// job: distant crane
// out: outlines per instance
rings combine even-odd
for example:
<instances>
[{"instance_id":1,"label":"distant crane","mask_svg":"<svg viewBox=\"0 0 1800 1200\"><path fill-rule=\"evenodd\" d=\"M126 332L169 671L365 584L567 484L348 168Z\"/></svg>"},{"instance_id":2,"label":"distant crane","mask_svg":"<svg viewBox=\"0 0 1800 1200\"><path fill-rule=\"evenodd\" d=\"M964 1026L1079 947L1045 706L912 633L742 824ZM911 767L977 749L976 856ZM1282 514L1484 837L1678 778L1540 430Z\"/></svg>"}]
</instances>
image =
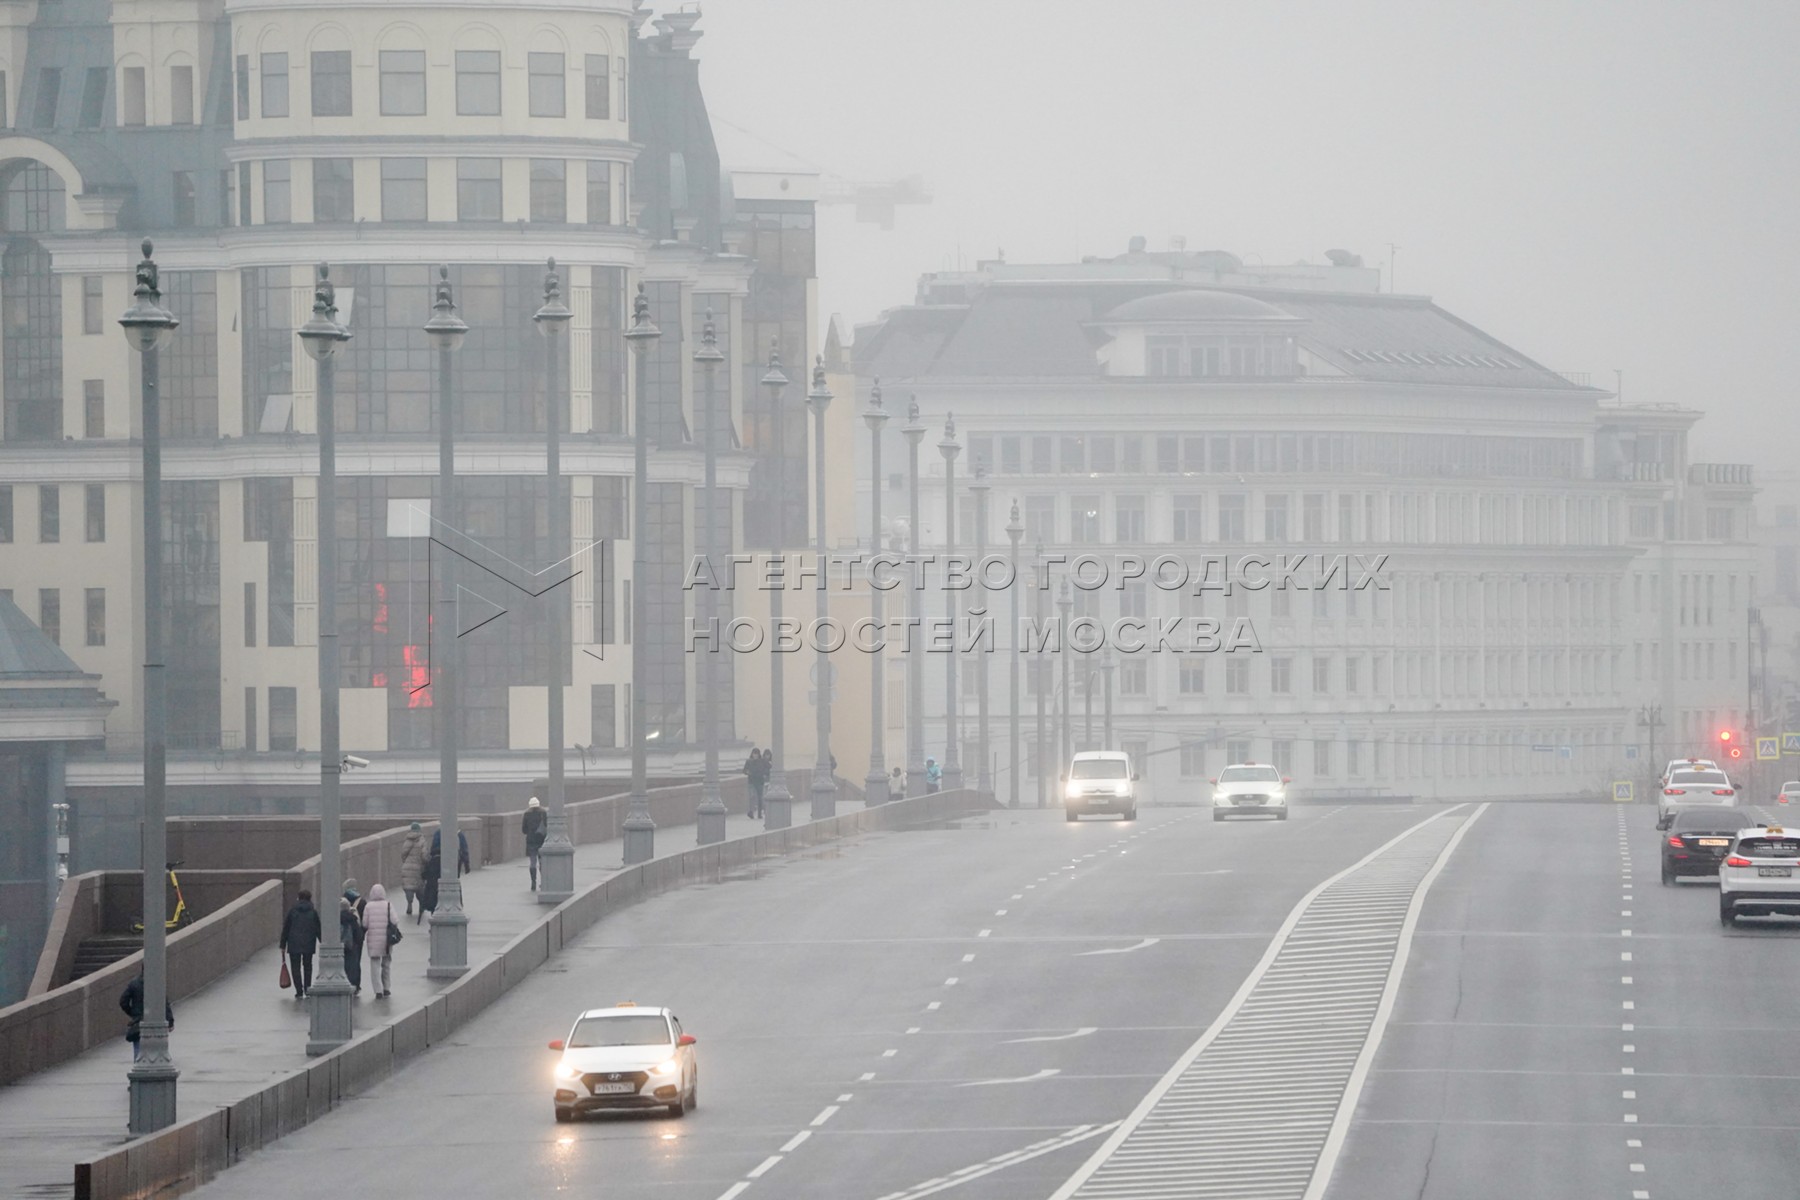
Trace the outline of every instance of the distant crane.
<instances>
[{"instance_id":1,"label":"distant crane","mask_svg":"<svg viewBox=\"0 0 1800 1200\"><path fill-rule=\"evenodd\" d=\"M843 180L829 177L822 180L819 205L852 205L857 222L876 224L886 232L894 228L897 207L904 205L924 205L932 203L932 199L921 177L914 175L902 179L876 182Z\"/></svg>"}]
</instances>

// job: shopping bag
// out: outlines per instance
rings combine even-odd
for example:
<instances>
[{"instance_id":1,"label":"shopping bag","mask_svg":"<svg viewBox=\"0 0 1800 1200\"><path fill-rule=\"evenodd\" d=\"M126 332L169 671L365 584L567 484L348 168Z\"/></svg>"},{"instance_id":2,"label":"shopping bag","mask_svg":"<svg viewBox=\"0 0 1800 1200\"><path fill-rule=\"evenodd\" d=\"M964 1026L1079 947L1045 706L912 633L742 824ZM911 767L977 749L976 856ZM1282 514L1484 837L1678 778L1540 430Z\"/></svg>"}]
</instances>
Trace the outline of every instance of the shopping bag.
<instances>
[{"instance_id":1,"label":"shopping bag","mask_svg":"<svg viewBox=\"0 0 1800 1200\"><path fill-rule=\"evenodd\" d=\"M290 973L289 965L285 959L281 962L279 976L279 985L283 991L292 987L292 981Z\"/></svg>"}]
</instances>

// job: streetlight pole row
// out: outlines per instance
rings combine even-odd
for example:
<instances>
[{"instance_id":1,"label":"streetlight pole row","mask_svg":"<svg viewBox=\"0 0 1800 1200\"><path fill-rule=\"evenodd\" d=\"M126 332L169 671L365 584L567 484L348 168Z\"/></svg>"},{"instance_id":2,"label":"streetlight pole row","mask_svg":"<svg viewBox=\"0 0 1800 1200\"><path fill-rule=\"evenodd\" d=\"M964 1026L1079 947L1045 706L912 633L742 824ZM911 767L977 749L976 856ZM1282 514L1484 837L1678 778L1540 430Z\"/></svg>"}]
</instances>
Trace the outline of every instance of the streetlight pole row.
<instances>
[{"instance_id":1,"label":"streetlight pole row","mask_svg":"<svg viewBox=\"0 0 1800 1200\"><path fill-rule=\"evenodd\" d=\"M916 624L923 614L924 576L920 558L920 484L919 449L926 432L916 398L911 398L908 407L908 423L901 429L908 443L909 461L909 520L908 524L910 580L908 617ZM923 659L918 637L912 637L904 649L907 665L907 729L906 796L915 797L925 793L925 763L923 721L924 696Z\"/></svg>"},{"instance_id":2,"label":"streetlight pole row","mask_svg":"<svg viewBox=\"0 0 1800 1200\"><path fill-rule=\"evenodd\" d=\"M867 807L887 802L890 798L885 755L885 669L886 649L883 645L871 659L870 762L865 781L865 800ZM888 416L883 407L880 382L878 377L872 386L869 407L863 412L863 419L871 434L871 553L879 553L881 549L883 480L881 466L882 435ZM885 599L882 589L870 585L870 620L876 629L884 629Z\"/></svg>"},{"instance_id":3,"label":"streetlight pole row","mask_svg":"<svg viewBox=\"0 0 1800 1200\"><path fill-rule=\"evenodd\" d=\"M697 845L715 844L726 840L727 811L720 794L716 687L718 601L716 588L710 584L701 590L702 627L712 632L698 665L699 698L698 703L704 759L701 800L696 813ZM717 346L717 330L709 306L702 332L701 346L692 357L702 368L704 383L701 419L704 456L704 511L702 525L702 545L711 571L716 570L721 557L716 540L717 516L717 425L715 393L716 369L725 357Z\"/></svg>"},{"instance_id":4,"label":"streetlight pole row","mask_svg":"<svg viewBox=\"0 0 1800 1200\"><path fill-rule=\"evenodd\" d=\"M977 684L977 751L979 759L976 772L977 791L991 795L993 788L991 776L991 754L989 742L989 676L988 655L984 652L976 656ZM975 498L975 562L977 566L977 579L981 578L979 565L986 557L987 505L990 488L985 460L974 463L973 479L970 486ZM984 585L981 600L984 614L989 598Z\"/></svg>"},{"instance_id":5,"label":"streetlight pole row","mask_svg":"<svg viewBox=\"0 0 1800 1200\"><path fill-rule=\"evenodd\" d=\"M771 637L769 666L771 693L769 772L764 794L764 829L785 829L791 826L792 797L785 779L784 729L785 721L784 660ZM786 503L785 484L786 437L782 399L789 381L781 367L778 338L772 336L768 369L760 381L769 391L774 463L774 473L770 519L772 557L784 560ZM770 593L771 632L779 630L783 619L786 576L785 563L777 576L778 585Z\"/></svg>"},{"instance_id":6,"label":"streetlight pole row","mask_svg":"<svg viewBox=\"0 0 1800 1200\"><path fill-rule=\"evenodd\" d=\"M942 786L948 790L959 790L963 785L963 773L960 758L959 702L957 660L960 603L958 590L946 585L946 609L952 636L951 653L946 656L945 757L942 766ZM954 414L947 414L943 440L938 444L945 463L946 495L946 519L945 540L948 557L954 557L956 549L955 504L955 477L954 464L961 447L955 440Z\"/></svg>"},{"instance_id":7,"label":"streetlight pole row","mask_svg":"<svg viewBox=\"0 0 1800 1200\"><path fill-rule=\"evenodd\" d=\"M654 858L655 824L649 812L647 791L646 700L647 659L642 633L647 605L648 476L647 445L649 437L646 358L651 345L662 333L651 320L645 286L640 282L634 302L632 326L624 333L634 353L635 378L634 447L634 493L632 499L633 550L632 605L632 690L630 707L631 789L624 826L624 865L634 865Z\"/></svg>"},{"instance_id":8,"label":"streetlight pole row","mask_svg":"<svg viewBox=\"0 0 1800 1200\"><path fill-rule=\"evenodd\" d=\"M815 548L819 577L815 593L815 615L818 629L825 628L829 612L829 583L827 557L825 462L825 413L833 397L826 385L823 359L821 354L815 361L807 403L814 417L815 483ZM810 788L812 820L822 820L835 816L836 790L830 746L831 710L834 671L821 638L817 652L814 690L816 754Z\"/></svg>"},{"instance_id":9,"label":"streetlight pole row","mask_svg":"<svg viewBox=\"0 0 1800 1200\"><path fill-rule=\"evenodd\" d=\"M548 778L548 810L544 843L539 852L538 903L557 905L573 896L575 847L569 831L566 804L565 677L569 662L569 593L558 584L550 592L546 654ZM567 330L573 314L561 298L560 282L553 257L547 261L543 303L533 319L546 344L546 435L547 523L552 571L570 555L569 507L565 498L560 463L560 431L567 405L563 367Z\"/></svg>"}]
</instances>

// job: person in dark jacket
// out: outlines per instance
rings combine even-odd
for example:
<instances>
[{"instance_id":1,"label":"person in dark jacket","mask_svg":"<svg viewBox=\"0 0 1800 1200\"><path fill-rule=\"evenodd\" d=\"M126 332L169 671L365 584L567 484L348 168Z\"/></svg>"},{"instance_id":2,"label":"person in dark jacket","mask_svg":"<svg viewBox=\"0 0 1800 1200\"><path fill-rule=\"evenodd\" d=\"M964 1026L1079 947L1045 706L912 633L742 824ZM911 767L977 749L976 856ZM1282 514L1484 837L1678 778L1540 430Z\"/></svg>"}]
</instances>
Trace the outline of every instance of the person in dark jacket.
<instances>
[{"instance_id":1,"label":"person in dark jacket","mask_svg":"<svg viewBox=\"0 0 1800 1200\"><path fill-rule=\"evenodd\" d=\"M469 844L465 832L458 830L458 866L457 873L459 877L471 869L471 864ZM431 855L435 857L441 857L442 849L441 829L434 832L431 844Z\"/></svg>"},{"instance_id":2,"label":"person in dark jacket","mask_svg":"<svg viewBox=\"0 0 1800 1200\"><path fill-rule=\"evenodd\" d=\"M754 819L763 816L764 791L769 775L767 762L757 748L753 747L742 769L747 778L749 790L747 816Z\"/></svg>"},{"instance_id":3,"label":"person in dark jacket","mask_svg":"<svg viewBox=\"0 0 1800 1200\"><path fill-rule=\"evenodd\" d=\"M124 1038L132 1045L134 1062L140 1058L140 1029L144 1008L144 980L141 970L120 994L119 1003L121 1009L130 1021ZM165 1021L170 1031L174 1028L172 1006L165 998Z\"/></svg>"},{"instance_id":4,"label":"person in dark jacket","mask_svg":"<svg viewBox=\"0 0 1800 1200\"><path fill-rule=\"evenodd\" d=\"M360 994L363 940L364 932L358 910L349 898L341 898L339 915L340 927L340 940L342 948L345 976L353 988L353 994Z\"/></svg>"},{"instance_id":5,"label":"person in dark jacket","mask_svg":"<svg viewBox=\"0 0 1800 1200\"><path fill-rule=\"evenodd\" d=\"M296 904L285 915L281 932L280 947L288 956L291 977L296 999L303 999L312 982L313 964L317 947L322 938L322 923L319 914L312 904L310 890L300 890Z\"/></svg>"},{"instance_id":6,"label":"person in dark jacket","mask_svg":"<svg viewBox=\"0 0 1800 1200\"><path fill-rule=\"evenodd\" d=\"M434 844L422 867L420 887L417 896L419 905L415 917L415 925L422 922L424 915L434 912L437 905L442 862L438 846Z\"/></svg>"},{"instance_id":7,"label":"person in dark jacket","mask_svg":"<svg viewBox=\"0 0 1800 1200\"><path fill-rule=\"evenodd\" d=\"M540 850L546 839L547 815L538 798L533 796L529 800L522 819L522 831L524 835L531 890L538 891L540 864Z\"/></svg>"}]
</instances>

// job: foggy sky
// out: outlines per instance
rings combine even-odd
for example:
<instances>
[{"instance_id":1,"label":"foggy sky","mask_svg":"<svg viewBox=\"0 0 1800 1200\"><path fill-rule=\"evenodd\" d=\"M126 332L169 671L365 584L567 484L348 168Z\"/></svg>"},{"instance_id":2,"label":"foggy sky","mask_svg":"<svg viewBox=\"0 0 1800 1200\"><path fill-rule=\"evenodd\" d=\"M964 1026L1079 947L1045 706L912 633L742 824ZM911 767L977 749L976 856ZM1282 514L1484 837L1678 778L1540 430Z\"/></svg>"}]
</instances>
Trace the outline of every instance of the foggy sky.
<instances>
[{"instance_id":1,"label":"foggy sky","mask_svg":"<svg viewBox=\"0 0 1800 1200\"><path fill-rule=\"evenodd\" d=\"M714 113L846 180L923 175L935 203L902 211L894 232L854 223L847 207L820 210L821 319L840 312L850 324L912 299L918 274L1004 253L1019 263L1121 252L1133 233L1162 250L1179 233L1193 250L1225 248L1252 262L1322 261L1326 248L1346 247L1385 271L1392 242L1399 291L1423 293L1553 369L1591 372L1607 388L1622 367L1627 400L1685 403L1708 411L1695 444L1699 457L1794 470L1800 419L1782 349L1800 338L1800 83L1793 68L1800 4L1694 1L1274 4L1150 0L706 0L701 77Z\"/></svg>"}]
</instances>

